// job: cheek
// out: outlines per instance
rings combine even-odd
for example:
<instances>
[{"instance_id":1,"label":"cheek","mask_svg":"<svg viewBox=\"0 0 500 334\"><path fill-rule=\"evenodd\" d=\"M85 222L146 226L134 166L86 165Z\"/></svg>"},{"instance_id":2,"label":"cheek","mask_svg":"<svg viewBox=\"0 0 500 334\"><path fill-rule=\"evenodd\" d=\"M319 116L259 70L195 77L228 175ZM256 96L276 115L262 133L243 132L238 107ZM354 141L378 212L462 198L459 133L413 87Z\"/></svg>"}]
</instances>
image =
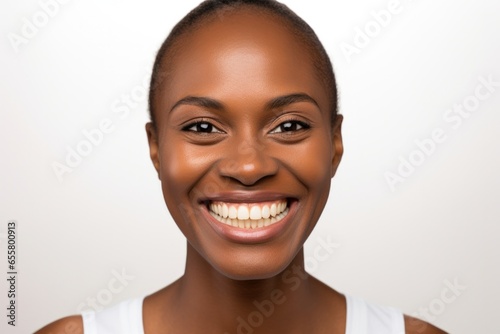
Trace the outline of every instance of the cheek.
<instances>
[{"instance_id":1,"label":"cheek","mask_svg":"<svg viewBox=\"0 0 500 334\"><path fill-rule=\"evenodd\" d=\"M283 153L282 157L292 171L301 182L307 187L309 191L329 191L331 170L332 152L332 147L330 137L327 133L318 133L307 141L299 145L295 145Z\"/></svg>"},{"instance_id":2,"label":"cheek","mask_svg":"<svg viewBox=\"0 0 500 334\"><path fill-rule=\"evenodd\" d=\"M333 157L333 152L330 135L328 133L320 135L308 144L298 148L294 156L301 161L295 165L295 174L300 181L304 184L307 189L307 194L304 201L301 205L306 218L309 222L306 227L306 232L305 239L310 234L316 225L324 209L328 199L330 191L331 179L331 165Z\"/></svg>"},{"instance_id":3,"label":"cheek","mask_svg":"<svg viewBox=\"0 0 500 334\"><path fill-rule=\"evenodd\" d=\"M165 139L160 145L160 175L162 190L165 202L169 211L177 225L188 239L193 239L194 235L190 223L197 221L193 209L196 204L190 200L190 195L198 193L203 190L193 186L205 175L213 163L210 155L203 154L196 147L176 138L168 138L167 135Z\"/></svg>"},{"instance_id":4,"label":"cheek","mask_svg":"<svg viewBox=\"0 0 500 334\"><path fill-rule=\"evenodd\" d=\"M176 202L185 201L186 197L193 189L194 185L208 174L216 158L207 147L202 147L190 144L183 140L172 138L167 137L164 142L169 144L160 146L160 176L167 205L171 202ZM196 188L195 191L200 192L206 192L210 189L200 189ZM204 188L213 186L210 181L204 185Z\"/></svg>"}]
</instances>

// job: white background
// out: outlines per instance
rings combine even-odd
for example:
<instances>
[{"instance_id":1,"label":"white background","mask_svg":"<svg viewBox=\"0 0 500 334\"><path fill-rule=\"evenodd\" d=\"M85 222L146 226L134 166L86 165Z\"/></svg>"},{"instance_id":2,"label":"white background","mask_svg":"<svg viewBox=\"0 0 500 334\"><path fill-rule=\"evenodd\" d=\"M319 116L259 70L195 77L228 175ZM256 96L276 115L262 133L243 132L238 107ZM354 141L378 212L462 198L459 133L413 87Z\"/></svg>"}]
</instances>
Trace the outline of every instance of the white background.
<instances>
[{"instance_id":1,"label":"white background","mask_svg":"<svg viewBox=\"0 0 500 334\"><path fill-rule=\"evenodd\" d=\"M409 314L417 314L453 333L500 333L499 207L500 189L499 122L500 86L456 129L442 118L449 109L473 95L481 77L500 82L500 1L490 0L400 0L400 12L377 34L373 33L367 45L349 59L341 50L342 42L353 45L357 28L362 29L374 19L371 12L388 8L389 0L328 1L283 1L314 27L332 58L338 79L344 124L345 156L333 183L330 201L316 229L305 247L310 272L340 291L399 308ZM6 227L9 219L18 221L18 327L6 326L7 284L3 278L0 284L0 332L5 333L28 333L57 318L78 312L80 305L95 297L99 306L109 306L123 300L153 292L182 275L186 242L166 211L157 177L149 160L144 125L147 120L146 98L140 96L142 81L149 78L154 55L174 23L196 5L198 1L68 1L37 33L15 49L8 37L22 34L22 27L42 10L38 0L2 1L0 5L0 105L0 210L1 272L6 273ZM419 149L414 141L428 139L435 128L442 128L447 139L392 192L384 176L386 172L397 172L400 161ZM69 147L74 149L85 138L81 131L95 129L104 118L113 122L113 129L71 173L64 174L60 183L53 170L53 162L64 163ZM125 117L115 112L123 96L135 92L138 102ZM333 241L338 246L328 258L318 261L313 252L322 245L318 238ZM135 277L121 285L114 282L114 270ZM447 289L446 281L465 286L456 296Z\"/></svg>"}]
</instances>

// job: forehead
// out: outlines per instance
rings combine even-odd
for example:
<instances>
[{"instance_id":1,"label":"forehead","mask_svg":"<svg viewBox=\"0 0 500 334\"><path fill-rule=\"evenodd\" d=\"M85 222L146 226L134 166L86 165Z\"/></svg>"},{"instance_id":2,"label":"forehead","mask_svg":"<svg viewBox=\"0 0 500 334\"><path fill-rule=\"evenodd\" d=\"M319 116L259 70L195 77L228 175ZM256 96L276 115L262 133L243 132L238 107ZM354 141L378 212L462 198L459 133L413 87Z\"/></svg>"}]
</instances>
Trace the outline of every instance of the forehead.
<instances>
[{"instance_id":1,"label":"forehead","mask_svg":"<svg viewBox=\"0 0 500 334\"><path fill-rule=\"evenodd\" d=\"M175 52L166 57L167 80L158 88L157 101L161 111L173 105L176 101L189 95L211 96L228 103L237 99L262 99L262 102L275 96L299 92L306 93L315 98L323 109L328 109L328 93L323 81L319 79L307 44L292 31L284 20L278 16L250 9L224 12L200 23L196 28L182 36L174 47Z\"/></svg>"}]
</instances>

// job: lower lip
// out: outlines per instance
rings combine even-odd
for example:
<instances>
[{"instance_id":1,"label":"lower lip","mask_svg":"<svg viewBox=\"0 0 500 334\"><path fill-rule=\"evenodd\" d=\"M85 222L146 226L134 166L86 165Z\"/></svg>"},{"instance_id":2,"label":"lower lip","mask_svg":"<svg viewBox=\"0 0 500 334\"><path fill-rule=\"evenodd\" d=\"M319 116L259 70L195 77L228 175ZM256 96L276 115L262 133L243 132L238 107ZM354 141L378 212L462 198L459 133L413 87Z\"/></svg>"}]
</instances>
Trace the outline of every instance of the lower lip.
<instances>
[{"instance_id":1,"label":"lower lip","mask_svg":"<svg viewBox=\"0 0 500 334\"><path fill-rule=\"evenodd\" d=\"M204 205L202 210L203 214L210 225L220 236L227 240L238 243L247 244L257 244L266 242L280 235L287 225L291 218L295 213L297 201L290 201L288 205L289 211L287 215L281 220L275 224L264 227L252 229L247 229L230 226L220 222L209 213L208 208Z\"/></svg>"}]
</instances>

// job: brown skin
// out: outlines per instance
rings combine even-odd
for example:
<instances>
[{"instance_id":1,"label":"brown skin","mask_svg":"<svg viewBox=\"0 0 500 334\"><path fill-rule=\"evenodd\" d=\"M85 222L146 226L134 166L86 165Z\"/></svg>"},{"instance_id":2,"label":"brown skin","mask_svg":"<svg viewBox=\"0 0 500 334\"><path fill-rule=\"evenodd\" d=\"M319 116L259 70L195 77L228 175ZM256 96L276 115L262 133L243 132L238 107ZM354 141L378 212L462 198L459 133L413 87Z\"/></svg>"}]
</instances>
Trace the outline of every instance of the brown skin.
<instances>
[{"instance_id":1,"label":"brown skin","mask_svg":"<svg viewBox=\"0 0 500 334\"><path fill-rule=\"evenodd\" d=\"M149 123L146 127L149 141L151 158L161 181L165 201L174 219L188 241L185 274L179 280L146 298L143 310L145 333L237 333L238 317L245 319L256 310L255 302L272 301L275 310L254 333L345 333L346 313L345 297L304 272L303 244L313 229L326 203L330 188L330 180L335 174L343 152L340 115L332 124L328 95L324 83L319 79L306 48L277 19L246 9L231 14L183 37L180 51L176 54L169 78L160 86L154 106L158 122L157 130ZM222 196L228 203L232 195L238 201L252 202L252 196L265 196L270 193L291 199L297 207L284 230L266 242L250 245L223 238L207 223L205 200ZM406 317L407 333L445 333L429 324ZM68 317L48 326L37 333L60 333L69 322L82 321L77 317ZM269 106L271 100L293 94L308 95L311 99L291 99L277 107ZM193 96L207 98L218 103L201 105L192 99L179 104L182 99ZM197 132L196 122L212 125L210 133ZM308 126L285 130L284 125L304 125Z\"/></svg>"}]
</instances>

